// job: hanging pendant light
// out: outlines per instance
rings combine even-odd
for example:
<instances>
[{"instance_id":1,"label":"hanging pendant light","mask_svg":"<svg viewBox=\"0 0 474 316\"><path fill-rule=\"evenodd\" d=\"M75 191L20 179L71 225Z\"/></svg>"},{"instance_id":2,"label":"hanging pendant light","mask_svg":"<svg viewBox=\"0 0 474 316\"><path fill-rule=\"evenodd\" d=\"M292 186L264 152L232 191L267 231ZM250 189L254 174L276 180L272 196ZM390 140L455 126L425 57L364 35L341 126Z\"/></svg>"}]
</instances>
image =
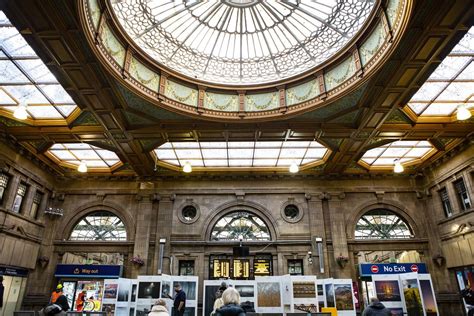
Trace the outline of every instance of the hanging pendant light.
<instances>
[{"instance_id":1,"label":"hanging pendant light","mask_svg":"<svg viewBox=\"0 0 474 316\"><path fill-rule=\"evenodd\" d=\"M400 162L399 159L396 159L394 162L394 166L393 171L396 173L402 173L404 171L404 167L403 166Z\"/></svg>"},{"instance_id":2,"label":"hanging pendant light","mask_svg":"<svg viewBox=\"0 0 474 316\"><path fill-rule=\"evenodd\" d=\"M289 168L289 172L292 173L298 173L299 171L299 166L295 163L297 162L292 162Z\"/></svg>"},{"instance_id":3,"label":"hanging pendant light","mask_svg":"<svg viewBox=\"0 0 474 316\"><path fill-rule=\"evenodd\" d=\"M14 111L13 114L14 117L20 120L24 120L28 118L27 108L26 104L22 103L20 103Z\"/></svg>"},{"instance_id":4,"label":"hanging pendant light","mask_svg":"<svg viewBox=\"0 0 474 316\"><path fill-rule=\"evenodd\" d=\"M469 109L464 105L459 105L457 109L457 113L456 114L457 120L465 120L469 119L472 115Z\"/></svg>"},{"instance_id":5,"label":"hanging pendant light","mask_svg":"<svg viewBox=\"0 0 474 316\"><path fill-rule=\"evenodd\" d=\"M183 166L182 170L184 170L182 171L186 173L190 173L192 172L192 168L191 164L187 161L186 161Z\"/></svg>"},{"instance_id":6,"label":"hanging pendant light","mask_svg":"<svg viewBox=\"0 0 474 316\"><path fill-rule=\"evenodd\" d=\"M77 169L78 172L84 173L88 171L88 168L86 163L83 159L83 161L81 161Z\"/></svg>"}]
</instances>

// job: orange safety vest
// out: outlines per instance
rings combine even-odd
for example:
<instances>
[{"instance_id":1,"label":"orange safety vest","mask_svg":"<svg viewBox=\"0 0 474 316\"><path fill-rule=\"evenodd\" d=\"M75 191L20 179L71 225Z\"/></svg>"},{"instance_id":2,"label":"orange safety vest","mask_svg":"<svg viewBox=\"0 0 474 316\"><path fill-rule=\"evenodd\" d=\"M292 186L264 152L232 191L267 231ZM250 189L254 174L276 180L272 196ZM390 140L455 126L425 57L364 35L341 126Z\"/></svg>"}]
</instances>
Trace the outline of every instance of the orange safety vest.
<instances>
[{"instance_id":1,"label":"orange safety vest","mask_svg":"<svg viewBox=\"0 0 474 316\"><path fill-rule=\"evenodd\" d=\"M60 296L64 294L63 293L62 291L58 292L54 291L51 296L51 303L55 303Z\"/></svg>"}]
</instances>

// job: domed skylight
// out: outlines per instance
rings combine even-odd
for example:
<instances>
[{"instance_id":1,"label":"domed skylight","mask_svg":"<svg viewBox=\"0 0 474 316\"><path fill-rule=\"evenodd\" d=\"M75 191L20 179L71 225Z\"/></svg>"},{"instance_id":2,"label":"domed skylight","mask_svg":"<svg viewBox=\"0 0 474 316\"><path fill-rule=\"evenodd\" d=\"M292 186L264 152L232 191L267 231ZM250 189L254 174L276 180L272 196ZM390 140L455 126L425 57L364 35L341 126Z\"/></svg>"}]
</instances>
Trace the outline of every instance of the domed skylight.
<instances>
[{"instance_id":1,"label":"domed skylight","mask_svg":"<svg viewBox=\"0 0 474 316\"><path fill-rule=\"evenodd\" d=\"M281 0L277 1L253 0L233 0L211 1L184 0L180 1L145 0L109 0L120 24L134 42L150 56L162 65L191 78L222 84L251 85L276 81L294 76L316 67L333 56L345 46L363 26L375 5L375 0L321 0L309 1Z\"/></svg>"}]
</instances>

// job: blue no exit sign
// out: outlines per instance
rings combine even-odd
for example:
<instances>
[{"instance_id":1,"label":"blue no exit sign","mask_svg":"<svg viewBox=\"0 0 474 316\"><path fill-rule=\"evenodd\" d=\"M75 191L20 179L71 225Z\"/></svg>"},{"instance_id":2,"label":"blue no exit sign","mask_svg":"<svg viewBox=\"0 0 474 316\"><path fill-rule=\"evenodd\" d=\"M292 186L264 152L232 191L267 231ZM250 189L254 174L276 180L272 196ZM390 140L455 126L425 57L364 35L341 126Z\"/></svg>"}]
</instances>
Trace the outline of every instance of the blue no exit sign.
<instances>
[{"instance_id":1,"label":"blue no exit sign","mask_svg":"<svg viewBox=\"0 0 474 316\"><path fill-rule=\"evenodd\" d=\"M398 274L414 272L423 273L428 273L425 263L389 263L387 264L360 264L359 266L360 272L360 276L366 276L388 274Z\"/></svg>"}]
</instances>

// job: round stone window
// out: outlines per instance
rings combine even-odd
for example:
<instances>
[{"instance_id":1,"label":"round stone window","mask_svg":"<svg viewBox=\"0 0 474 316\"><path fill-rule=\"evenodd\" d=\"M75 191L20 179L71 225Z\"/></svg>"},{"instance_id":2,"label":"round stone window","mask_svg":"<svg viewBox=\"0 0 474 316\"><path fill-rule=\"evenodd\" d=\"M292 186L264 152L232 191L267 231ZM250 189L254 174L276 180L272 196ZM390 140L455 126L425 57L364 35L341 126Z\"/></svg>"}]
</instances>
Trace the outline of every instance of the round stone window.
<instances>
[{"instance_id":1,"label":"round stone window","mask_svg":"<svg viewBox=\"0 0 474 316\"><path fill-rule=\"evenodd\" d=\"M197 210L195 206L191 205L186 205L182 210L182 217L186 222L190 222L194 220L197 216Z\"/></svg>"},{"instance_id":2,"label":"round stone window","mask_svg":"<svg viewBox=\"0 0 474 316\"><path fill-rule=\"evenodd\" d=\"M283 205L281 210L281 214L284 220L291 223L295 223L299 221L302 217L303 213L297 205L293 202L288 202Z\"/></svg>"}]
</instances>

